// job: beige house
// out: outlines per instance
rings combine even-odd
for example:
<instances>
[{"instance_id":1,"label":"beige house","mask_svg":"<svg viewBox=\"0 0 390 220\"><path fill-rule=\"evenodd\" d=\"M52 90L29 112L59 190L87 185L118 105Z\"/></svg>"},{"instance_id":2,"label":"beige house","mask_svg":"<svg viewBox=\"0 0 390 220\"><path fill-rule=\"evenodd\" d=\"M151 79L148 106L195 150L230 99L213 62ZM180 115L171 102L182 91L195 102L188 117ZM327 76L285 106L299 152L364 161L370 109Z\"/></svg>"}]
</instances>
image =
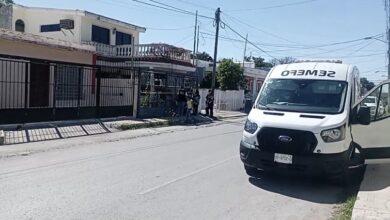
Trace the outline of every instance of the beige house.
<instances>
[{"instance_id":1,"label":"beige house","mask_svg":"<svg viewBox=\"0 0 390 220\"><path fill-rule=\"evenodd\" d=\"M0 80L0 113L4 115L8 112L12 116L16 109L23 111L39 108L34 114L39 116L65 112L62 119L75 118L112 117L122 115L129 115L138 116L138 112L145 113L143 117L147 117L155 114L166 114L167 109L173 108L175 96L178 89L195 87L197 83L194 76L195 70L190 58L191 51L163 43L139 44L141 33L146 32L145 28L83 10L73 10L29 7L18 5L0 7ZM35 121L46 120L58 120L58 118L39 118ZM104 114L105 107L108 114ZM155 109L149 112L145 110Z\"/></svg>"},{"instance_id":2,"label":"beige house","mask_svg":"<svg viewBox=\"0 0 390 220\"><path fill-rule=\"evenodd\" d=\"M70 63L85 64L89 65L93 63L93 57L95 52L95 48L89 46L31 34L22 33L4 29L0 29L0 105L0 109L13 108L36 107L45 107L53 105L53 83L54 66L46 62L48 61L65 63ZM24 96L27 89L27 98L19 98ZM61 70L58 70L59 74L61 74ZM62 103L56 103L60 106Z\"/></svg>"}]
</instances>

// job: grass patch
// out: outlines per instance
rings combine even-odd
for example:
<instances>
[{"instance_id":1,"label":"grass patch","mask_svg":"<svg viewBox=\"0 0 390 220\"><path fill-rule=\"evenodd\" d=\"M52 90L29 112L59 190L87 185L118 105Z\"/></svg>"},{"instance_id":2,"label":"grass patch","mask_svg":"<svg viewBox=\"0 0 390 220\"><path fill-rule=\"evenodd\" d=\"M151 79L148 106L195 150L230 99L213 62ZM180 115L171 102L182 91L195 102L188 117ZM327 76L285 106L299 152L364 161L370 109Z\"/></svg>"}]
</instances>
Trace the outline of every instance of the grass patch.
<instances>
[{"instance_id":1,"label":"grass patch","mask_svg":"<svg viewBox=\"0 0 390 220\"><path fill-rule=\"evenodd\" d=\"M166 121L162 121L146 123L132 124L123 124L119 126L119 129L122 130L133 130L145 128L149 128L164 127L169 126L176 125L179 123L172 120L168 120Z\"/></svg>"},{"instance_id":2,"label":"grass patch","mask_svg":"<svg viewBox=\"0 0 390 220\"><path fill-rule=\"evenodd\" d=\"M352 195L354 196L350 196L340 207L339 206L335 213L334 220L350 220L352 216L352 213L354 205L356 201L357 197L356 195Z\"/></svg>"}]
</instances>

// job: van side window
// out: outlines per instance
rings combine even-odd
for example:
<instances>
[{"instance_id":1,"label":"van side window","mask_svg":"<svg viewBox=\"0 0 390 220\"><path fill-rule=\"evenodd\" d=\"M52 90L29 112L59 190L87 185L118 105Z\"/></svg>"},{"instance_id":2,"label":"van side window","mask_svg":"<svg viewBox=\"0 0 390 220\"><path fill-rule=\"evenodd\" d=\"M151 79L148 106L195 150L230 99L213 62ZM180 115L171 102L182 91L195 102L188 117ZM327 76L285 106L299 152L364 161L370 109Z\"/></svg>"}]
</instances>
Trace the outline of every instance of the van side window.
<instances>
[{"instance_id":1,"label":"van side window","mask_svg":"<svg viewBox=\"0 0 390 220\"><path fill-rule=\"evenodd\" d=\"M377 115L376 119L381 119L389 117L390 115L389 101L390 99L389 94L390 88L389 84L384 84L382 87L380 96L379 101L377 106L378 112L377 110Z\"/></svg>"},{"instance_id":2,"label":"van side window","mask_svg":"<svg viewBox=\"0 0 390 220\"><path fill-rule=\"evenodd\" d=\"M360 106L365 106L370 108L371 121L372 120L374 122L377 111L377 106L379 101L380 93L380 87L379 87L376 89L369 95L360 103Z\"/></svg>"}]
</instances>

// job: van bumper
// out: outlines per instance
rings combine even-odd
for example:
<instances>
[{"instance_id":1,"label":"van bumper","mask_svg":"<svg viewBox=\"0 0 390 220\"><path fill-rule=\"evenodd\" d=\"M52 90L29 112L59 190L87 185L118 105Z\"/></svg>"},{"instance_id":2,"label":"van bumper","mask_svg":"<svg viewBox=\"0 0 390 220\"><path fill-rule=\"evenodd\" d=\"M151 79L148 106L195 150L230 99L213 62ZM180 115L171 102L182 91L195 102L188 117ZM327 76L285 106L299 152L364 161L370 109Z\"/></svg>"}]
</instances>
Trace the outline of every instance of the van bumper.
<instances>
[{"instance_id":1,"label":"van bumper","mask_svg":"<svg viewBox=\"0 0 390 220\"><path fill-rule=\"evenodd\" d=\"M299 155L293 155L292 164L286 164L278 163L274 162L274 153L262 151L257 148L250 147L247 143L241 141L240 146L240 157L243 163L247 166L256 168L261 170L275 172L273 173L288 174L299 174L311 176L326 176L331 177L336 176L344 172L348 166L349 162L350 149L344 152L333 154L321 154Z\"/></svg>"}]
</instances>

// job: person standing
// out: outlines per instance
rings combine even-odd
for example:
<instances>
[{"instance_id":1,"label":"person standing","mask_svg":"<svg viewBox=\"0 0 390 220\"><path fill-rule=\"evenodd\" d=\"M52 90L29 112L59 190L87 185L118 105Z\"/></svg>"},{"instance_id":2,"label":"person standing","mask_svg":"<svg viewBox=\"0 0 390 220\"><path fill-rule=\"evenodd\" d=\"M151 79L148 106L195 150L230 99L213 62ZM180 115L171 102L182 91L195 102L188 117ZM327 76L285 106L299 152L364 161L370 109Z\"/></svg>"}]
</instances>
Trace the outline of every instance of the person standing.
<instances>
[{"instance_id":1,"label":"person standing","mask_svg":"<svg viewBox=\"0 0 390 220\"><path fill-rule=\"evenodd\" d=\"M213 117L213 113L214 101L214 95L212 90L209 90L209 91L206 97L206 115L211 116L209 117Z\"/></svg>"},{"instance_id":2,"label":"person standing","mask_svg":"<svg viewBox=\"0 0 390 220\"><path fill-rule=\"evenodd\" d=\"M198 110L199 106L200 98L199 90L197 89L196 88L195 93L193 97L193 115L197 115L198 114Z\"/></svg>"},{"instance_id":3,"label":"person standing","mask_svg":"<svg viewBox=\"0 0 390 220\"><path fill-rule=\"evenodd\" d=\"M187 96L187 102L186 117L186 121L187 123L191 120L189 120L192 114L193 106L193 98L191 93L188 93Z\"/></svg>"},{"instance_id":4,"label":"person standing","mask_svg":"<svg viewBox=\"0 0 390 220\"><path fill-rule=\"evenodd\" d=\"M187 109L186 108L186 103L187 99L186 98L185 92L182 88L181 90L180 88L179 93L177 97L178 107L178 111L177 113L179 117L185 115Z\"/></svg>"}]
</instances>

